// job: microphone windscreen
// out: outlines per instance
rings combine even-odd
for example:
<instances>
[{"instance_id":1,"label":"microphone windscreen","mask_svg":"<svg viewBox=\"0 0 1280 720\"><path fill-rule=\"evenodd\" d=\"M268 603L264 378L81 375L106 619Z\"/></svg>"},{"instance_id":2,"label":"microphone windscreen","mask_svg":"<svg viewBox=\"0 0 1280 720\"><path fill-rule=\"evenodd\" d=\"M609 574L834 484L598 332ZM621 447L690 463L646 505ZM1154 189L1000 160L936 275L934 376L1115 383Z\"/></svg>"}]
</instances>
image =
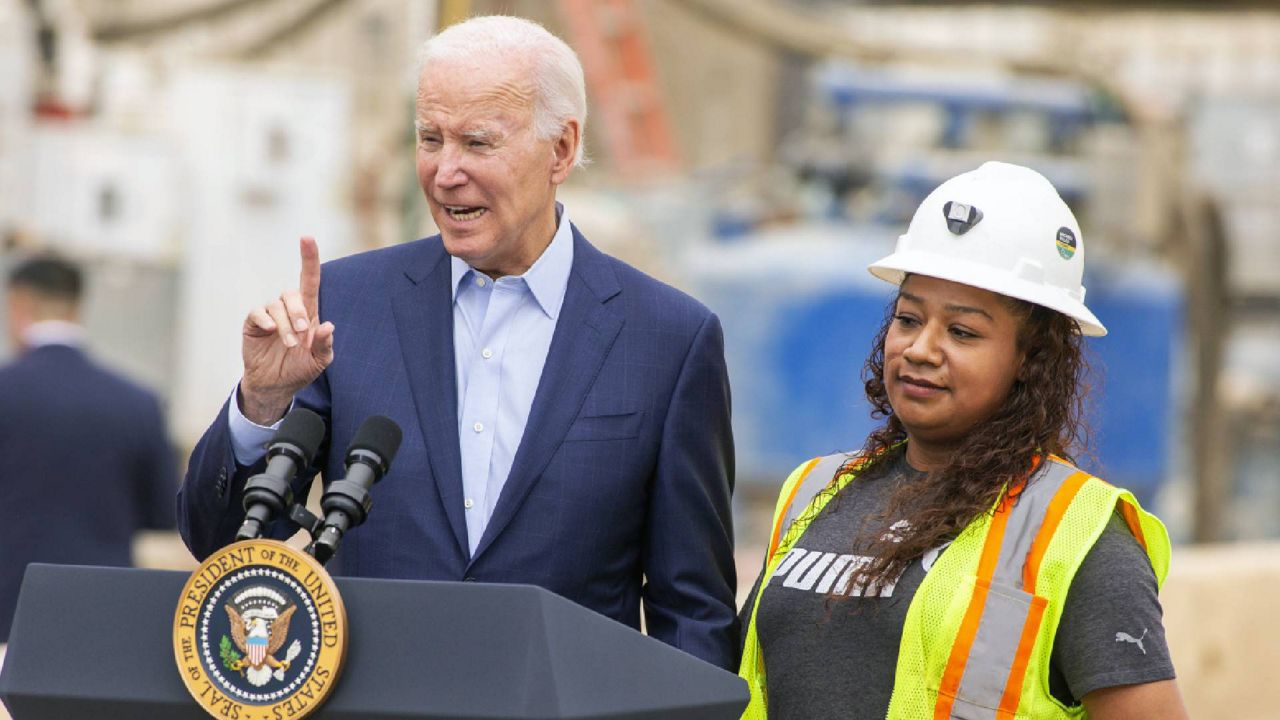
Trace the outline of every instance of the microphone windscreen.
<instances>
[{"instance_id":1,"label":"microphone windscreen","mask_svg":"<svg viewBox=\"0 0 1280 720\"><path fill-rule=\"evenodd\" d=\"M389 466L402 440L402 432L400 428L395 422L384 416L371 416L359 427L347 451L349 455L353 450L364 450L374 453L381 459L383 464Z\"/></svg>"},{"instance_id":2,"label":"microphone windscreen","mask_svg":"<svg viewBox=\"0 0 1280 720\"><path fill-rule=\"evenodd\" d=\"M273 437L272 444L283 442L291 444L299 448L304 456L304 465L309 465L324 438L325 432L325 425L320 416L309 410L302 408L297 408L288 413Z\"/></svg>"}]
</instances>

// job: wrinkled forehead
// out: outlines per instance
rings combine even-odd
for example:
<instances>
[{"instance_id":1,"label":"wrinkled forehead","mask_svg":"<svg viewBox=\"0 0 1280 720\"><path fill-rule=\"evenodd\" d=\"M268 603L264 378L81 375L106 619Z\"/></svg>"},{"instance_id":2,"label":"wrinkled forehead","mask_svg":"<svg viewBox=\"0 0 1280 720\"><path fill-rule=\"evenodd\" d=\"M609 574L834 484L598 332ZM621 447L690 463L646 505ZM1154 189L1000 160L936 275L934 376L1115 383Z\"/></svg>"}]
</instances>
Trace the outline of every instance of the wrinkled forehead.
<instances>
[{"instance_id":1,"label":"wrinkled forehead","mask_svg":"<svg viewBox=\"0 0 1280 720\"><path fill-rule=\"evenodd\" d=\"M526 118L532 114L536 95L536 88L528 61L518 57L500 55L492 58L448 57L432 59L425 66L419 79L416 107L417 118L420 122L431 120L438 115L455 118L467 118L474 121L504 119L510 121Z\"/></svg>"}]
</instances>

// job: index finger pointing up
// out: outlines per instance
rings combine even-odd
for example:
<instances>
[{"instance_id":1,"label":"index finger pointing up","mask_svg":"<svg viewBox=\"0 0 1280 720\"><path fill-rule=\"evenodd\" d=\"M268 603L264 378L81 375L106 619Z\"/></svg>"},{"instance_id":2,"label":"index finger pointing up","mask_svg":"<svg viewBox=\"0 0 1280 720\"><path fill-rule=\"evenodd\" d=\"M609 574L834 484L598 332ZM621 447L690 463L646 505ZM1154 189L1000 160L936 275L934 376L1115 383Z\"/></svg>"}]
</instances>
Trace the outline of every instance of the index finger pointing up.
<instances>
[{"instance_id":1,"label":"index finger pointing up","mask_svg":"<svg viewBox=\"0 0 1280 720\"><path fill-rule=\"evenodd\" d=\"M308 315L312 318L318 317L318 297L321 274L318 247L315 239L309 236L303 236L300 241L301 268L299 286L300 295Z\"/></svg>"}]
</instances>

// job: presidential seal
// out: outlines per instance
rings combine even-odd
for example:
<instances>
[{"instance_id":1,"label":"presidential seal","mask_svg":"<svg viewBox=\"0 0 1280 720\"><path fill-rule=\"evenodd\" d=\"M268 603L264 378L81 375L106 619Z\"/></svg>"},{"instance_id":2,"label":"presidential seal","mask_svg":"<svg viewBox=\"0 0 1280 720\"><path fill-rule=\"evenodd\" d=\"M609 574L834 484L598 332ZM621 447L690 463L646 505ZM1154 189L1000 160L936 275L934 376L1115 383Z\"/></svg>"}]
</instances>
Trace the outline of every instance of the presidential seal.
<instances>
[{"instance_id":1,"label":"presidential seal","mask_svg":"<svg viewBox=\"0 0 1280 720\"><path fill-rule=\"evenodd\" d=\"M200 706L212 716L232 720L275 720L303 718L317 710L334 688L346 653L346 614L332 579L314 557L274 540L250 540L229 545L208 558L190 577L183 589L174 620L174 653L184 684Z\"/></svg>"}]
</instances>

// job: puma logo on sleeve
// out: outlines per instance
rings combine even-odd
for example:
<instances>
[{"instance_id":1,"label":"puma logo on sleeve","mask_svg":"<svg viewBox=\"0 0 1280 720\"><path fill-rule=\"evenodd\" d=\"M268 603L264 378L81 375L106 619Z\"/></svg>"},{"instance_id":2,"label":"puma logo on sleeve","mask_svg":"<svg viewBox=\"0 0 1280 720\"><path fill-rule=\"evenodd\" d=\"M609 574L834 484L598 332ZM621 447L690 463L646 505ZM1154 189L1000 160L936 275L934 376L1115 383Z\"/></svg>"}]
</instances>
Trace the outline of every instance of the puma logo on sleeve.
<instances>
[{"instance_id":1,"label":"puma logo on sleeve","mask_svg":"<svg viewBox=\"0 0 1280 720\"><path fill-rule=\"evenodd\" d=\"M1115 642L1126 642L1136 644L1144 655L1146 654L1145 648L1142 642L1148 632L1145 627L1141 637L1135 638L1127 633L1122 631L1115 634Z\"/></svg>"}]
</instances>

